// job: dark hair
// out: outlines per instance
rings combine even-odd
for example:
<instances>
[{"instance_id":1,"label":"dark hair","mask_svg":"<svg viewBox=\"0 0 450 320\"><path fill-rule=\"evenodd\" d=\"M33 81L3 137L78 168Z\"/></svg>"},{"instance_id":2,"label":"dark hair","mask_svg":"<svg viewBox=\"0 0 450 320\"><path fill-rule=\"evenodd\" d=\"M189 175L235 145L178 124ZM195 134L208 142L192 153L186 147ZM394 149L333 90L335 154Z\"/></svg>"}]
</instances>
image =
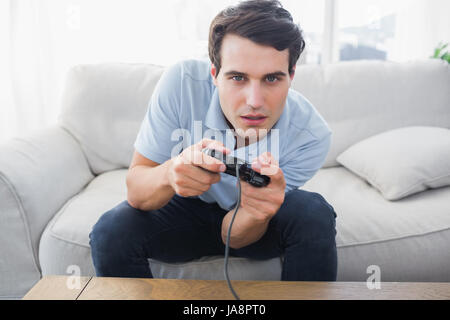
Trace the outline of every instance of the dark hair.
<instances>
[{"instance_id":1,"label":"dark hair","mask_svg":"<svg viewBox=\"0 0 450 320\"><path fill-rule=\"evenodd\" d=\"M305 43L301 30L298 25L294 23L291 14L283 8L279 1L275 0L247 0L236 5L228 7L220 12L213 20L210 27L208 48L210 60L217 69L216 78L221 68L221 59L220 52L223 39L227 33L234 34L248 39L256 43L273 47L280 51L289 48L289 73L291 74L296 63L305 47Z\"/></svg>"}]
</instances>

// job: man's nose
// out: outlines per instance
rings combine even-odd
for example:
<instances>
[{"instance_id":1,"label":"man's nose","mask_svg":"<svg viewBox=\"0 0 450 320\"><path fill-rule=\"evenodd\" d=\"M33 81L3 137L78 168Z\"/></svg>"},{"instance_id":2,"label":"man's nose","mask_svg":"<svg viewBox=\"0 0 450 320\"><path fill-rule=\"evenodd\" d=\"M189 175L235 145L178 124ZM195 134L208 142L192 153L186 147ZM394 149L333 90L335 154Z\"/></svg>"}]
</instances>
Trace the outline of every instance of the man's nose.
<instances>
[{"instance_id":1,"label":"man's nose","mask_svg":"<svg viewBox=\"0 0 450 320\"><path fill-rule=\"evenodd\" d=\"M261 87L262 86L258 83L251 83L249 86L247 96L247 105L251 106L254 110L263 106L263 95Z\"/></svg>"}]
</instances>

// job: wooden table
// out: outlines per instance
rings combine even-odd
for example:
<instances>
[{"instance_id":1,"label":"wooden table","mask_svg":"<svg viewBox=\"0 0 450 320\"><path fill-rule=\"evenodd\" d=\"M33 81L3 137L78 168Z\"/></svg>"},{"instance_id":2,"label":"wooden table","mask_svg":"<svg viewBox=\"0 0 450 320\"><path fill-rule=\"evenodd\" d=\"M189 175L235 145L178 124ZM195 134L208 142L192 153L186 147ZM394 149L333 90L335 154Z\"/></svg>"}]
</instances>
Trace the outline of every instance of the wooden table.
<instances>
[{"instance_id":1,"label":"wooden table","mask_svg":"<svg viewBox=\"0 0 450 320\"><path fill-rule=\"evenodd\" d=\"M224 280L191 280L157 279L113 278L89 277L81 277L78 288L73 288L73 281L69 283L69 276L44 276L22 299L33 299L45 300L49 299L66 300L124 300L128 299L143 300L165 299L170 300L226 300L234 298ZM385 300L416 300L429 299L433 300L450 299L450 283L433 283L421 282L417 283L397 282L381 282L381 289L368 289L366 282L298 282L276 281L232 281L233 287L242 300L362 300Z\"/></svg>"}]
</instances>

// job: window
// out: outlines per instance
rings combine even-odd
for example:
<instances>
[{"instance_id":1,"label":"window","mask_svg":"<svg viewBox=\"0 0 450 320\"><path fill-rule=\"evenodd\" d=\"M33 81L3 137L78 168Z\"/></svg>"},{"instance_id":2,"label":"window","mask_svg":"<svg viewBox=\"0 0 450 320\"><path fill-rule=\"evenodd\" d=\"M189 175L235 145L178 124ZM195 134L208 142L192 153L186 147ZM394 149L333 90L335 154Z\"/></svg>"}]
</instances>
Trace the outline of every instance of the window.
<instances>
[{"instance_id":1,"label":"window","mask_svg":"<svg viewBox=\"0 0 450 320\"><path fill-rule=\"evenodd\" d=\"M390 51L395 34L395 29L397 14L392 0L341 0L338 5L337 22L338 20L339 58L341 60L375 59L382 60L387 60L388 51Z\"/></svg>"},{"instance_id":2,"label":"window","mask_svg":"<svg viewBox=\"0 0 450 320\"><path fill-rule=\"evenodd\" d=\"M304 0L300 1L296 0L283 0L285 1L280 1L285 9L289 11L293 17L294 21L298 24L303 31L303 35L306 43L305 51L303 52L299 62L301 64L305 63L310 64L319 64L322 59L322 54L324 31L324 21L325 17L324 13L325 7L325 0Z\"/></svg>"},{"instance_id":3,"label":"window","mask_svg":"<svg viewBox=\"0 0 450 320\"><path fill-rule=\"evenodd\" d=\"M450 38L450 21L447 16L450 11L450 2L445 0L428 1L424 0L330 0L336 2L336 18L337 38L335 42L338 47L338 60L343 61L347 60L370 59L394 61L406 61L414 59L425 59L429 57L439 42L448 42Z\"/></svg>"}]
</instances>

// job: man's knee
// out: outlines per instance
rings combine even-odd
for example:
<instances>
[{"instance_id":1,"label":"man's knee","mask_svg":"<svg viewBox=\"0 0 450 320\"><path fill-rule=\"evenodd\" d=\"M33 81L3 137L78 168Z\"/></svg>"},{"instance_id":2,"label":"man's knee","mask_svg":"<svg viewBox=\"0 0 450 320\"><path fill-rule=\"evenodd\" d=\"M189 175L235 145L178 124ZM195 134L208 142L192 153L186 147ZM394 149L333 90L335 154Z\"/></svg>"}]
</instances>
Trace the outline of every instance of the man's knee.
<instances>
[{"instance_id":1,"label":"man's knee","mask_svg":"<svg viewBox=\"0 0 450 320\"><path fill-rule=\"evenodd\" d=\"M118 249L118 246L125 244L136 231L135 228L138 223L136 220L142 212L130 206L126 200L110 210L104 213L93 227L89 236L91 249L94 250L109 251L113 252Z\"/></svg>"},{"instance_id":2,"label":"man's knee","mask_svg":"<svg viewBox=\"0 0 450 320\"><path fill-rule=\"evenodd\" d=\"M298 189L294 189L286 194L284 202L277 215L280 213L280 218L284 220L286 227L290 228L293 233L301 231L301 236L302 238L306 236L316 239L323 238L332 238L336 235L335 224L336 213L335 213L334 209L320 194Z\"/></svg>"},{"instance_id":3,"label":"man's knee","mask_svg":"<svg viewBox=\"0 0 450 320\"><path fill-rule=\"evenodd\" d=\"M147 235L145 222L150 217L149 213L138 210L131 206L125 201L103 214L94 226L90 234L89 233L92 260L95 270L97 276L119 277L152 277L145 254L143 252L142 245L146 240Z\"/></svg>"}]
</instances>

